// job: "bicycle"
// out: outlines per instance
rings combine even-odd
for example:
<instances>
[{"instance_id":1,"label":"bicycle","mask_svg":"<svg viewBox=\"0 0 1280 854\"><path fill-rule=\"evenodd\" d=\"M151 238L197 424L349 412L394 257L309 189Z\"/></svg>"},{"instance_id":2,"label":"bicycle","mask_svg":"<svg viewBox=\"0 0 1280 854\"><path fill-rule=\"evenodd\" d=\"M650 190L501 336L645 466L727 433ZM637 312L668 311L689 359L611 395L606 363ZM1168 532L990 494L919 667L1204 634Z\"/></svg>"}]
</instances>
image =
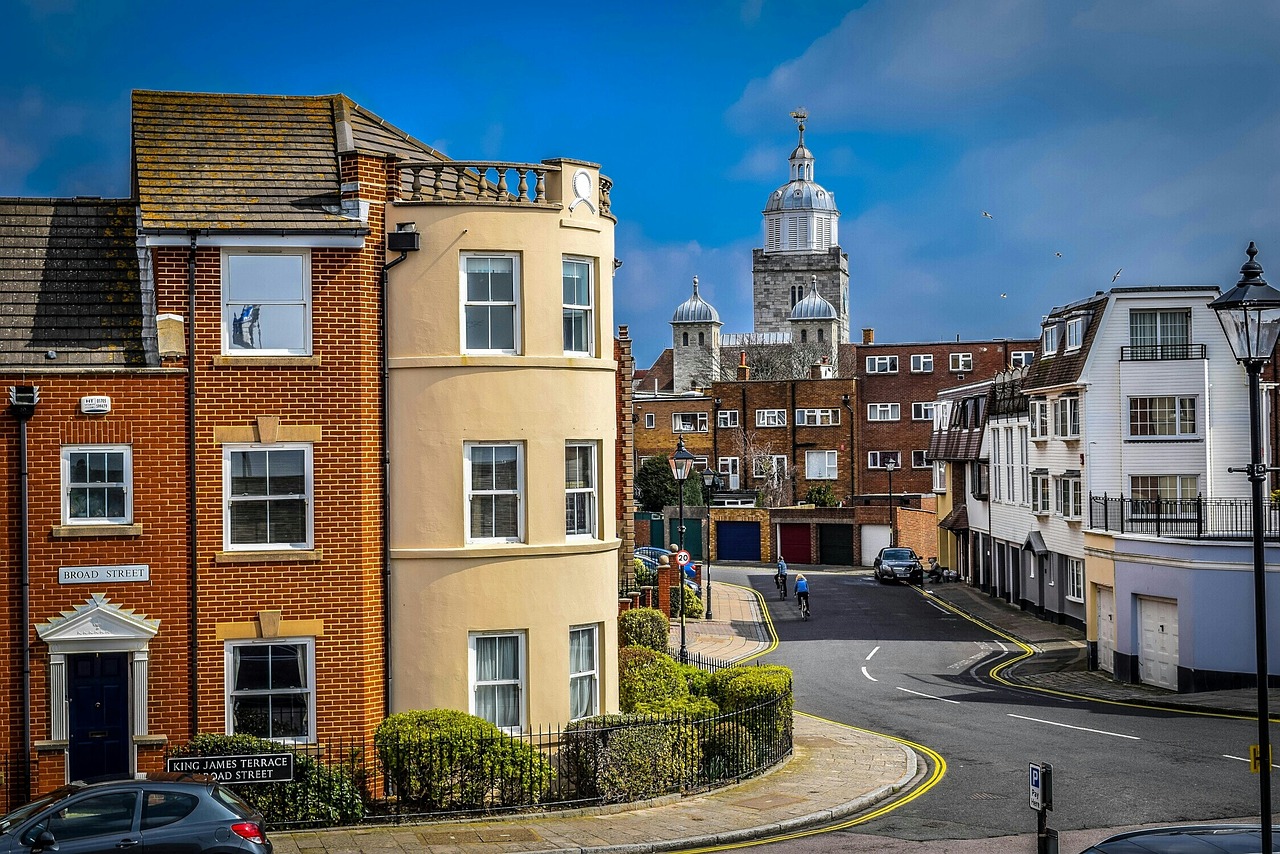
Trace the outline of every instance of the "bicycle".
<instances>
[{"instance_id":1,"label":"bicycle","mask_svg":"<svg viewBox=\"0 0 1280 854\"><path fill-rule=\"evenodd\" d=\"M803 620L806 621L809 619L810 613L808 597L808 593L798 594L800 612Z\"/></svg>"},{"instance_id":2,"label":"bicycle","mask_svg":"<svg viewBox=\"0 0 1280 854\"><path fill-rule=\"evenodd\" d=\"M784 601L788 598L787 591L787 583L786 576L779 573L775 573L775 584L779 592L779 598Z\"/></svg>"}]
</instances>

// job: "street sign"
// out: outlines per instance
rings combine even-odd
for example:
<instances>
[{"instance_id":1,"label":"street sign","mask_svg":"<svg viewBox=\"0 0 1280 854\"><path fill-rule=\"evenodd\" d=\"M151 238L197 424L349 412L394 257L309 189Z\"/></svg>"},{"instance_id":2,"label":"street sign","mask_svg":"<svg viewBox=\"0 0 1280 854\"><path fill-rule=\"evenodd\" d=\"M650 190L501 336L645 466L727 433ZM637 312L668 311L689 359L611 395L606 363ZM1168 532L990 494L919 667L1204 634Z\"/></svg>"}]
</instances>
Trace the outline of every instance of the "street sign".
<instances>
[{"instance_id":1,"label":"street sign","mask_svg":"<svg viewBox=\"0 0 1280 854\"><path fill-rule=\"evenodd\" d=\"M1052 767L1048 764L1029 763L1029 803L1032 810L1052 810L1053 806L1052 787Z\"/></svg>"},{"instance_id":2,"label":"street sign","mask_svg":"<svg viewBox=\"0 0 1280 854\"><path fill-rule=\"evenodd\" d=\"M219 782L236 784L290 781L294 780L294 754L289 752L266 754L181 757L166 757L166 771L173 773L191 773L209 775Z\"/></svg>"},{"instance_id":3,"label":"street sign","mask_svg":"<svg viewBox=\"0 0 1280 854\"><path fill-rule=\"evenodd\" d=\"M678 564L683 567L691 562L691 554L686 550L681 550L677 551L675 556Z\"/></svg>"}]
</instances>

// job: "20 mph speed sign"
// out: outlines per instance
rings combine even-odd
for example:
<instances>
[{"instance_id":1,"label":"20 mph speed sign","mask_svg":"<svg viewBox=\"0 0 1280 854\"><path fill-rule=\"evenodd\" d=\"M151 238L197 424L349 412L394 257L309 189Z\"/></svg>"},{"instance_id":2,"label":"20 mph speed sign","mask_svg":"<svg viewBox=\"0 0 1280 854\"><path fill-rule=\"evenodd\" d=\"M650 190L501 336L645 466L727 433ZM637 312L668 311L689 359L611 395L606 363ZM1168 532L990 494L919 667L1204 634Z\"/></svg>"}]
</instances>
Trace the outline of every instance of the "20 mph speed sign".
<instances>
[{"instance_id":1,"label":"20 mph speed sign","mask_svg":"<svg viewBox=\"0 0 1280 854\"><path fill-rule=\"evenodd\" d=\"M690 563L691 559L690 553L686 550L678 550L675 555L677 563L681 566L684 566Z\"/></svg>"}]
</instances>

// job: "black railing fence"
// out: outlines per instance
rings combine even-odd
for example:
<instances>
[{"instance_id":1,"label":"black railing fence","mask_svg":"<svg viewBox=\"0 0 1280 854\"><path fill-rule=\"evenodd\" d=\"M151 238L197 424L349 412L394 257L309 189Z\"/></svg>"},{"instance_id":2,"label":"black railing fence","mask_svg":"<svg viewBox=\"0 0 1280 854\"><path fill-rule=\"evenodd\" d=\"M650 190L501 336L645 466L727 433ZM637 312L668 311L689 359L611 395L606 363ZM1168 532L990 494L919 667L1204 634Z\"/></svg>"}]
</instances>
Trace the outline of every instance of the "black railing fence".
<instances>
[{"instance_id":1,"label":"black railing fence","mask_svg":"<svg viewBox=\"0 0 1280 854\"><path fill-rule=\"evenodd\" d=\"M1187 499L1139 499L1089 495L1089 527L1099 530L1189 539L1242 540L1252 537L1252 502L1248 499L1212 499L1201 496ZM1264 524L1263 535L1265 539L1280 540L1280 507L1270 503L1264 510Z\"/></svg>"},{"instance_id":2,"label":"black railing fence","mask_svg":"<svg viewBox=\"0 0 1280 854\"><path fill-rule=\"evenodd\" d=\"M511 735L452 734L446 738L403 738L381 741L353 739L292 748L296 756L294 781L230 786L263 814L270 829L289 829L412 820L623 802L714 787L755 775L784 759L792 750L792 697L787 695L756 706L709 717L613 715L584 719L564 728Z\"/></svg>"}]
</instances>

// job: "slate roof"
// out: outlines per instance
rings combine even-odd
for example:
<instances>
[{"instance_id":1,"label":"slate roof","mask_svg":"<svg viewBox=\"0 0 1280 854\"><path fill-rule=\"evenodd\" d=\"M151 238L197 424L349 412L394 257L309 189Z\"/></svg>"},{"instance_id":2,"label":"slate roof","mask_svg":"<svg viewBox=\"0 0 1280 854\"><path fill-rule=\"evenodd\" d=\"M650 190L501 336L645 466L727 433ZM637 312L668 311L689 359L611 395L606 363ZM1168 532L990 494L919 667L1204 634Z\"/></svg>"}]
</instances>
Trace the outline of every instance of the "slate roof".
<instances>
[{"instance_id":1,"label":"slate roof","mask_svg":"<svg viewBox=\"0 0 1280 854\"><path fill-rule=\"evenodd\" d=\"M133 92L133 159L134 191L139 201L142 228L146 231L180 231L365 233L366 223L342 209L338 153L356 150L394 154L406 160L444 160L443 156L340 95L310 96L238 95L137 91Z\"/></svg>"},{"instance_id":2,"label":"slate roof","mask_svg":"<svg viewBox=\"0 0 1280 854\"><path fill-rule=\"evenodd\" d=\"M1101 325L1102 314L1109 298L1109 294L1101 293L1062 308L1054 308L1043 325L1054 323L1063 323L1067 317L1083 312L1092 312L1080 348L1072 351L1065 351L1065 330L1060 331L1058 350L1056 354L1048 356L1043 355L1043 338L1036 348L1036 355L1022 383L1022 391L1029 394L1037 390L1073 383L1078 380L1084 367L1096 333Z\"/></svg>"},{"instance_id":3,"label":"slate roof","mask_svg":"<svg viewBox=\"0 0 1280 854\"><path fill-rule=\"evenodd\" d=\"M0 365L47 368L70 366L158 366L153 324L143 320L154 316L149 287L142 274L136 242L134 202L125 200L69 199L0 199Z\"/></svg>"},{"instance_id":4,"label":"slate roof","mask_svg":"<svg viewBox=\"0 0 1280 854\"><path fill-rule=\"evenodd\" d=\"M665 348L650 367L642 371L637 371L635 376L636 390L641 392L670 391L674 388L674 360L672 348Z\"/></svg>"}]
</instances>

